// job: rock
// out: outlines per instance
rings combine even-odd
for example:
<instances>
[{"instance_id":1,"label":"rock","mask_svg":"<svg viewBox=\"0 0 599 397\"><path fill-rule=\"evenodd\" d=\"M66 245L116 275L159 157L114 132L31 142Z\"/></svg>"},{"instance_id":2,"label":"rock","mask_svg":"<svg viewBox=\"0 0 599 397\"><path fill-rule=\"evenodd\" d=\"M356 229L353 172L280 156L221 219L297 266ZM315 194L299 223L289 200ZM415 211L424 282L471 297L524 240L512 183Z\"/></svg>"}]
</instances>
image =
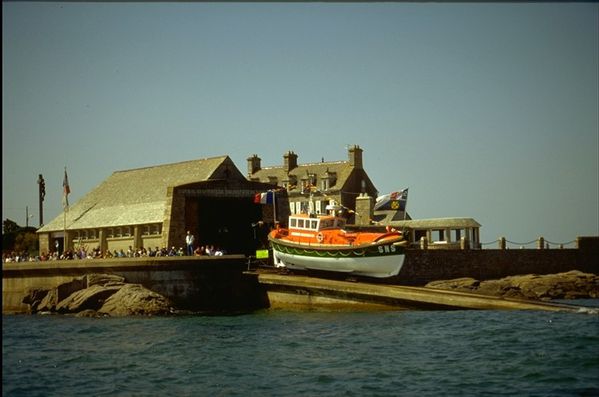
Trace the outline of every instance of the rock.
<instances>
[{"instance_id":1,"label":"rock","mask_svg":"<svg viewBox=\"0 0 599 397\"><path fill-rule=\"evenodd\" d=\"M58 292L56 288L55 288L48 291L46 295L35 309L31 306L32 312L54 312L57 304L59 302L58 297Z\"/></svg>"},{"instance_id":2,"label":"rock","mask_svg":"<svg viewBox=\"0 0 599 397\"><path fill-rule=\"evenodd\" d=\"M450 290L462 290L460 291L468 290L472 290L476 289L480 285L479 281L473 278L457 278L459 279L448 280L444 280L434 281L427 284L426 287L431 288Z\"/></svg>"},{"instance_id":3,"label":"rock","mask_svg":"<svg viewBox=\"0 0 599 397\"><path fill-rule=\"evenodd\" d=\"M52 313L75 314L81 317L87 317L137 315L160 315L169 314L174 311L169 300L164 297L137 284L127 284L122 276L108 274L88 274L88 275L74 279L49 290L36 288L29 290L22 302L30 305L31 313Z\"/></svg>"},{"instance_id":4,"label":"rock","mask_svg":"<svg viewBox=\"0 0 599 397\"><path fill-rule=\"evenodd\" d=\"M94 285L101 285L105 286L108 285L117 285L121 284L121 285L125 282L125 278L121 276L110 274L89 274L85 276L86 278L87 287Z\"/></svg>"},{"instance_id":5,"label":"rock","mask_svg":"<svg viewBox=\"0 0 599 397\"><path fill-rule=\"evenodd\" d=\"M84 275L83 277L75 278L71 281L66 283L61 284L56 287L58 301L65 299L73 293L87 287L87 280Z\"/></svg>"},{"instance_id":6,"label":"rock","mask_svg":"<svg viewBox=\"0 0 599 397\"><path fill-rule=\"evenodd\" d=\"M60 301L56 306L55 310L60 313L74 313L86 310L98 310L104 303L107 299L118 291L123 287L123 284L113 286L93 285L87 288L74 292L65 299Z\"/></svg>"},{"instance_id":7,"label":"rock","mask_svg":"<svg viewBox=\"0 0 599 397\"><path fill-rule=\"evenodd\" d=\"M108 299L98 311L98 313L113 316L144 315L162 315L171 314L173 311L171 304L165 297L146 288L138 284L126 284Z\"/></svg>"},{"instance_id":8,"label":"rock","mask_svg":"<svg viewBox=\"0 0 599 397\"><path fill-rule=\"evenodd\" d=\"M48 289L43 289L35 288L29 290L26 296L23 298L22 303L28 304L30 306L30 310L33 312L37 311L37 309L40 304L47 295L49 291Z\"/></svg>"},{"instance_id":9,"label":"rock","mask_svg":"<svg viewBox=\"0 0 599 397\"><path fill-rule=\"evenodd\" d=\"M84 310L75 314L75 317L101 317L102 315L97 312L97 311L89 309L85 310Z\"/></svg>"},{"instance_id":10,"label":"rock","mask_svg":"<svg viewBox=\"0 0 599 397\"><path fill-rule=\"evenodd\" d=\"M460 279L429 282L425 287L477 293L494 296L510 298L542 300L560 299L599 298L599 276L578 271L569 272L546 275L537 275L533 274L507 277L497 280L487 280L478 282L473 279L464 278Z\"/></svg>"}]
</instances>

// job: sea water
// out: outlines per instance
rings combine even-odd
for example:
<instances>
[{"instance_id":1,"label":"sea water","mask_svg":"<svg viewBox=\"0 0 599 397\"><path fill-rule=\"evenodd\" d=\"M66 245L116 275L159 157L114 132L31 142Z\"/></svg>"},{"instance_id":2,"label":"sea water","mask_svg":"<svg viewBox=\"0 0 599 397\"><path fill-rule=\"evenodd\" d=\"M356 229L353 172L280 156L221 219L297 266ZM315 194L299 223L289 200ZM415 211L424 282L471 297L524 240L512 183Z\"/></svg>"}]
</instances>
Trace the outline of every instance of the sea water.
<instances>
[{"instance_id":1,"label":"sea water","mask_svg":"<svg viewBox=\"0 0 599 397\"><path fill-rule=\"evenodd\" d=\"M266 311L243 315L104 318L82 318L66 316L15 315L3 316L2 396L431 396L599 396L599 315L537 311L476 311L310 312ZM587 300L586 306L599 306L599 300Z\"/></svg>"}]
</instances>

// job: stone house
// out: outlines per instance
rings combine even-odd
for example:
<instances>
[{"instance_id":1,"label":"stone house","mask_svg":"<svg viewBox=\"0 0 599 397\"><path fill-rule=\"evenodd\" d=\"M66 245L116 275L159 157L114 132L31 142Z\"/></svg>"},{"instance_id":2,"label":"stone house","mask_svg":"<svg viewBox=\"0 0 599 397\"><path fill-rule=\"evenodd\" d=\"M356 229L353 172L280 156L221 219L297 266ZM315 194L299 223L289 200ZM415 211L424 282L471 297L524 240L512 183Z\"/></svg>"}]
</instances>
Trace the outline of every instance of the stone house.
<instances>
[{"instance_id":1,"label":"stone house","mask_svg":"<svg viewBox=\"0 0 599 397\"><path fill-rule=\"evenodd\" d=\"M41 253L55 251L55 244L59 245L59 253L66 249L76 249L82 246L90 250L98 247L103 251L125 250L129 248L184 247L186 231L190 230L196 237L197 245L217 245L231 253L252 253L260 244L257 240L265 235L268 230L257 232L256 227L265 218L263 211L267 206L254 204L254 194L271 189L273 185L247 180L228 156L216 157L121 171L115 172L67 210L38 230Z\"/></svg>"},{"instance_id":2,"label":"stone house","mask_svg":"<svg viewBox=\"0 0 599 397\"><path fill-rule=\"evenodd\" d=\"M291 150L283 155L283 165L276 166L262 167L260 157L255 154L247 159L248 173L248 180L272 184L284 189L287 193L289 202L289 212L293 214L305 212L310 213L325 214L327 205L337 204L342 206L349 223L368 225L372 219L374 199L379 193L363 167L363 151L358 145L353 145L348 148L348 161L323 161L315 163L298 164L298 155ZM278 218L282 223L286 223L286 219Z\"/></svg>"}]
</instances>

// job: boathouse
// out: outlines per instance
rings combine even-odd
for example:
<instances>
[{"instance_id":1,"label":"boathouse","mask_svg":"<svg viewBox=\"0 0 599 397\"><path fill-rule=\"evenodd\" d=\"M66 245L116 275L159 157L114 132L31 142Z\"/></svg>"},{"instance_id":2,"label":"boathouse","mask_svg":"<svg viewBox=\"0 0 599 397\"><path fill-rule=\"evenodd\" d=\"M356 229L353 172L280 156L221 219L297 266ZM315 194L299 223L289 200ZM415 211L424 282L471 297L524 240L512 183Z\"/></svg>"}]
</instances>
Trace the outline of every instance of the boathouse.
<instances>
[{"instance_id":1,"label":"boathouse","mask_svg":"<svg viewBox=\"0 0 599 397\"><path fill-rule=\"evenodd\" d=\"M268 206L254 203L255 194L274 188L269 184L247 180L228 156L216 157L114 172L113 174L64 212L38 230L40 252L53 252L57 243L60 252L83 246L90 250L99 247L102 252L132 248L184 247L186 231L191 231L196 237L197 245L216 245L231 253L252 253L260 244L259 240L269 232L261 221L268 220Z\"/></svg>"}]
</instances>

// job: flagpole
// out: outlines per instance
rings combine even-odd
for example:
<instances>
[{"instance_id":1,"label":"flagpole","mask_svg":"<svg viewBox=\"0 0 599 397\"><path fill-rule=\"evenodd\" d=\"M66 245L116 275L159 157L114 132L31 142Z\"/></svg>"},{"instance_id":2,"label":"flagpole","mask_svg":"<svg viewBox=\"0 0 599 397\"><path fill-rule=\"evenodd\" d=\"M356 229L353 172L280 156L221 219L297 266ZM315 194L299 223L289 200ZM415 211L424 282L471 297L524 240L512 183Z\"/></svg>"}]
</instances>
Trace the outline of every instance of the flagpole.
<instances>
[{"instance_id":1,"label":"flagpole","mask_svg":"<svg viewBox=\"0 0 599 397\"><path fill-rule=\"evenodd\" d=\"M276 193L277 192L273 191L273 214L275 225L277 224L276 204Z\"/></svg>"},{"instance_id":2,"label":"flagpole","mask_svg":"<svg viewBox=\"0 0 599 397\"><path fill-rule=\"evenodd\" d=\"M66 208L62 210L64 215L63 218L63 255L65 255L66 251L67 236L66 233Z\"/></svg>"},{"instance_id":3,"label":"flagpole","mask_svg":"<svg viewBox=\"0 0 599 397\"><path fill-rule=\"evenodd\" d=\"M68 181L67 171L67 167L65 165L64 169L63 190L63 256L66 252L67 244L66 220L66 214L69 208L68 199L68 194L70 193L70 189Z\"/></svg>"},{"instance_id":4,"label":"flagpole","mask_svg":"<svg viewBox=\"0 0 599 397\"><path fill-rule=\"evenodd\" d=\"M407 208L407 189L409 188L404 189L406 192L406 197L404 205L404 214L403 218L404 222L406 220ZM402 197L403 195L403 190L402 192Z\"/></svg>"}]
</instances>

